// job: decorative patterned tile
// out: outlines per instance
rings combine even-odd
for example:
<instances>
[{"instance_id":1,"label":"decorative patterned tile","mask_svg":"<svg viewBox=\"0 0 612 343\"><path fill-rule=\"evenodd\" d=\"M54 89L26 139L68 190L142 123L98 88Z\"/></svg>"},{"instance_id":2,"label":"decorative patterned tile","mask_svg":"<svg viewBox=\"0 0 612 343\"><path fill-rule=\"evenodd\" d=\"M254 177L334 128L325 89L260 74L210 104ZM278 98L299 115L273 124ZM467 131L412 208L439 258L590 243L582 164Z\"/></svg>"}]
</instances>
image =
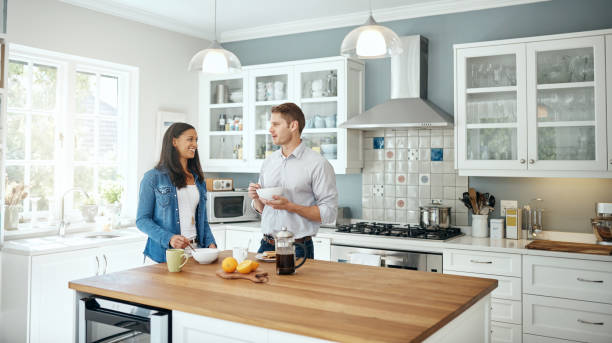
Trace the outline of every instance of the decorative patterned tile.
<instances>
[{"instance_id":1,"label":"decorative patterned tile","mask_svg":"<svg viewBox=\"0 0 612 343\"><path fill-rule=\"evenodd\" d=\"M395 136L390 136L386 135L385 137L384 148L387 149L395 149L396 147L395 140Z\"/></svg>"},{"instance_id":2,"label":"decorative patterned tile","mask_svg":"<svg viewBox=\"0 0 612 343\"><path fill-rule=\"evenodd\" d=\"M444 160L444 156L443 149L441 148L432 148L428 151L430 151L431 157L431 161L442 161Z\"/></svg>"},{"instance_id":3,"label":"decorative patterned tile","mask_svg":"<svg viewBox=\"0 0 612 343\"><path fill-rule=\"evenodd\" d=\"M411 173L407 174L407 184L410 185L418 185L419 183L419 174L417 173Z\"/></svg>"},{"instance_id":4,"label":"decorative patterned tile","mask_svg":"<svg viewBox=\"0 0 612 343\"><path fill-rule=\"evenodd\" d=\"M431 198L433 199L437 199L442 200L444 196L443 186L434 186L432 185L430 189Z\"/></svg>"},{"instance_id":5,"label":"decorative patterned tile","mask_svg":"<svg viewBox=\"0 0 612 343\"><path fill-rule=\"evenodd\" d=\"M385 138L383 137L373 137L373 149L384 149L384 142Z\"/></svg>"},{"instance_id":6,"label":"decorative patterned tile","mask_svg":"<svg viewBox=\"0 0 612 343\"><path fill-rule=\"evenodd\" d=\"M421 173L430 173L431 171L431 162L427 161L420 161L420 165L419 170Z\"/></svg>"},{"instance_id":7,"label":"decorative patterned tile","mask_svg":"<svg viewBox=\"0 0 612 343\"><path fill-rule=\"evenodd\" d=\"M396 174L395 183L398 185L405 185L407 180L407 178L406 174Z\"/></svg>"},{"instance_id":8,"label":"decorative patterned tile","mask_svg":"<svg viewBox=\"0 0 612 343\"><path fill-rule=\"evenodd\" d=\"M395 149L387 149L385 153L385 159L388 160L395 160Z\"/></svg>"},{"instance_id":9,"label":"decorative patterned tile","mask_svg":"<svg viewBox=\"0 0 612 343\"><path fill-rule=\"evenodd\" d=\"M443 198L446 199L457 199L456 194L455 187L445 186L444 189L444 194Z\"/></svg>"},{"instance_id":10,"label":"decorative patterned tile","mask_svg":"<svg viewBox=\"0 0 612 343\"><path fill-rule=\"evenodd\" d=\"M409 137L396 137L395 140L395 147L398 149L403 149L408 148L407 144L408 138Z\"/></svg>"},{"instance_id":11,"label":"decorative patterned tile","mask_svg":"<svg viewBox=\"0 0 612 343\"><path fill-rule=\"evenodd\" d=\"M444 173L444 167L443 163L445 162L431 162L431 173L436 173L440 174Z\"/></svg>"},{"instance_id":12,"label":"decorative patterned tile","mask_svg":"<svg viewBox=\"0 0 612 343\"><path fill-rule=\"evenodd\" d=\"M443 185L446 186L455 186L455 179L456 175L454 174L448 173L450 174L444 174L443 177Z\"/></svg>"},{"instance_id":13,"label":"decorative patterned tile","mask_svg":"<svg viewBox=\"0 0 612 343\"><path fill-rule=\"evenodd\" d=\"M406 198L395 198L395 203L396 209L405 209L407 203Z\"/></svg>"},{"instance_id":14,"label":"decorative patterned tile","mask_svg":"<svg viewBox=\"0 0 612 343\"><path fill-rule=\"evenodd\" d=\"M384 184L387 185L395 185L395 173L385 173L384 180Z\"/></svg>"},{"instance_id":15,"label":"decorative patterned tile","mask_svg":"<svg viewBox=\"0 0 612 343\"><path fill-rule=\"evenodd\" d=\"M419 199L422 199L431 198L431 187L429 186L419 186Z\"/></svg>"},{"instance_id":16,"label":"decorative patterned tile","mask_svg":"<svg viewBox=\"0 0 612 343\"><path fill-rule=\"evenodd\" d=\"M383 197L384 195L384 185L382 184L375 184L371 186L372 192L372 196L375 197Z\"/></svg>"},{"instance_id":17,"label":"decorative patterned tile","mask_svg":"<svg viewBox=\"0 0 612 343\"><path fill-rule=\"evenodd\" d=\"M407 186L407 197L410 198L418 198L418 186Z\"/></svg>"},{"instance_id":18,"label":"decorative patterned tile","mask_svg":"<svg viewBox=\"0 0 612 343\"><path fill-rule=\"evenodd\" d=\"M407 187L404 185L398 185L394 188L396 189L396 197L400 197L404 198L407 197Z\"/></svg>"},{"instance_id":19,"label":"decorative patterned tile","mask_svg":"<svg viewBox=\"0 0 612 343\"><path fill-rule=\"evenodd\" d=\"M454 146L454 136L444 136L444 148L453 148Z\"/></svg>"},{"instance_id":20,"label":"decorative patterned tile","mask_svg":"<svg viewBox=\"0 0 612 343\"><path fill-rule=\"evenodd\" d=\"M444 142L443 136L439 135L434 136L433 134L431 137L430 143L432 148L443 148Z\"/></svg>"},{"instance_id":21,"label":"decorative patterned tile","mask_svg":"<svg viewBox=\"0 0 612 343\"><path fill-rule=\"evenodd\" d=\"M443 186L443 175L441 174L431 174L430 177L430 184L433 186Z\"/></svg>"},{"instance_id":22,"label":"decorative patterned tile","mask_svg":"<svg viewBox=\"0 0 612 343\"><path fill-rule=\"evenodd\" d=\"M396 168L396 162L392 160L388 161L385 161L385 171L388 172L394 172Z\"/></svg>"},{"instance_id":23,"label":"decorative patterned tile","mask_svg":"<svg viewBox=\"0 0 612 343\"><path fill-rule=\"evenodd\" d=\"M408 149L407 152L407 159L412 161L414 160L418 160L419 158L419 149Z\"/></svg>"},{"instance_id":24,"label":"decorative patterned tile","mask_svg":"<svg viewBox=\"0 0 612 343\"><path fill-rule=\"evenodd\" d=\"M408 159L408 153L407 149L397 149L396 152L396 160L401 161L399 160L403 161Z\"/></svg>"},{"instance_id":25,"label":"decorative patterned tile","mask_svg":"<svg viewBox=\"0 0 612 343\"><path fill-rule=\"evenodd\" d=\"M426 148L422 148L420 149L419 150L419 160L422 161L430 161L431 157L430 151L431 149Z\"/></svg>"},{"instance_id":26,"label":"decorative patterned tile","mask_svg":"<svg viewBox=\"0 0 612 343\"><path fill-rule=\"evenodd\" d=\"M419 148L430 148L430 137L428 136L420 136L419 139Z\"/></svg>"},{"instance_id":27,"label":"decorative patterned tile","mask_svg":"<svg viewBox=\"0 0 612 343\"><path fill-rule=\"evenodd\" d=\"M428 173L423 173L419 174L419 185L430 185L430 174Z\"/></svg>"},{"instance_id":28,"label":"decorative patterned tile","mask_svg":"<svg viewBox=\"0 0 612 343\"><path fill-rule=\"evenodd\" d=\"M407 148L415 149L419 147L419 138L418 136L414 136L412 137L407 137Z\"/></svg>"}]
</instances>

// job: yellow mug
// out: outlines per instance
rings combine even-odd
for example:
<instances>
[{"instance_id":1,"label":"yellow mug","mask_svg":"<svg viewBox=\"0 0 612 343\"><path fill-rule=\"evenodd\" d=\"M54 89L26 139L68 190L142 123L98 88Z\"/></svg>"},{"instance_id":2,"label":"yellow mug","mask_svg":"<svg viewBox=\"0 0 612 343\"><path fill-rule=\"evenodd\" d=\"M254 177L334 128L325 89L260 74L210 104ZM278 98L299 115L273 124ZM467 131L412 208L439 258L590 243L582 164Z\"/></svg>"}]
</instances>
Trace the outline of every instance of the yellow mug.
<instances>
[{"instance_id":1,"label":"yellow mug","mask_svg":"<svg viewBox=\"0 0 612 343\"><path fill-rule=\"evenodd\" d=\"M180 272L182 267L186 264L189 258L184 252L184 249L166 249L166 255L167 265L169 272ZM183 257L185 260L182 262Z\"/></svg>"}]
</instances>

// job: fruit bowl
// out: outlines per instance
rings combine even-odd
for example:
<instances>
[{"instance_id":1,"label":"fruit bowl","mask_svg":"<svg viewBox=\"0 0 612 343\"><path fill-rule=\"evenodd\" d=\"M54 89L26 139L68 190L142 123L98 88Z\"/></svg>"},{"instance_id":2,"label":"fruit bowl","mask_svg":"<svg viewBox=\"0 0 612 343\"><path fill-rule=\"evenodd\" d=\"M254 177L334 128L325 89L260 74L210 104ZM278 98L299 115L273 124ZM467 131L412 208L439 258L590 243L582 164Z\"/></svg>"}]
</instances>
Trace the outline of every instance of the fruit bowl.
<instances>
[{"instance_id":1,"label":"fruit bowl","mask_svg":"<svg viewBox=\"0 0 612 343\"><path fill-rule=\"evenodd\" d=\"M215 248L197 248L192 251L192 255L193 257L198 263L203 264L209 264L216 260L218 256L219 252L219 250Z\"/></svg>"},{"instance_id":2,"label":"fruit bowl","mask_svg":"<svg viewBox=\"0 0 612 343\"><path fill-rule=\"evenodd\" d=\"M282 196L283 192L283 188L281 187L271 187L269 188L265 188L257 189L256 191L259 197L265 200L274 200L273 197L275 195Z\"/></svg>"}]
</instances>

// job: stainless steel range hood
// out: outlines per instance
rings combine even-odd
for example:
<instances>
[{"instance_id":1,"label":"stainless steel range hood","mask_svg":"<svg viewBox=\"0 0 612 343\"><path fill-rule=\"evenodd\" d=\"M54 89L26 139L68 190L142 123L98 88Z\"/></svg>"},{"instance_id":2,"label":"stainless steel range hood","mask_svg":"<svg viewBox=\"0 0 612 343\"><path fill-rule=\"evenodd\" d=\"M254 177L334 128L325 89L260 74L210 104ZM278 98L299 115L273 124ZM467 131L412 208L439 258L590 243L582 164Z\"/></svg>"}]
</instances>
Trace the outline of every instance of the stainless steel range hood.
<instances>
[{"instance_id":1,"label":"stainless steel range hood","mask_svg":"<svg viewBox=\"0 0 612 343\"><path fill-rule=\"evenodd\" d=\"M435 105L427 100L427 75L428 41L425 37L418 35L400 37L404 53L391 58L391 99L351 118L338 126L342 128L369 130L384 128L403 128L426 127L452 128L454 120L451 116Z\"/></svg>"}]
</instances>

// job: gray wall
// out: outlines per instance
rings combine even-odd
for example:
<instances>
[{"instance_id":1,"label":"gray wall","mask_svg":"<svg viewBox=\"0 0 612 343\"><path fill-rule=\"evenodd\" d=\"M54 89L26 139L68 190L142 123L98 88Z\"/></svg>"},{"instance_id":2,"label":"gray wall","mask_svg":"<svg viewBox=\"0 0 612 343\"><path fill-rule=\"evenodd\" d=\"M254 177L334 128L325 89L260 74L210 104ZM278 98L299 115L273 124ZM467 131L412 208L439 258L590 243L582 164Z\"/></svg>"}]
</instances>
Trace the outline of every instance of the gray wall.
<instances>
[{"instance_id":1,"label":"gray wall","mask_svg":"<svg viewBox=\"0 0 612 343\"><path fill-rule=\"evenodd\" d=\"M453 69L452 44L462 43L612 28L612 0L555 0L547 2L389 22L384 24L400 35L422 34L429 39L429 59L428 98L447 112L453 114ZM536 196L543 198L549 210L544 219L546 228L562 231L590 232L588 220L593 214L593 203L597 201L612 201L612 180L588 179L489 178L474 177L469 179L471 187L494 194L497 199L512 199L524 204ZM258 64L338 55L342 40L352 27L223 44L238 55L244 65ZM367 109L389 99L389 60L366 61L366 80L365 103ZM337 178L340 195L340 206L350 206L354 217L361 217L361 175L337 176ZM237 185L248 183L255 175L246 177L239 174L229 174L238 180Z\"/></svg>"}]
</instances>

